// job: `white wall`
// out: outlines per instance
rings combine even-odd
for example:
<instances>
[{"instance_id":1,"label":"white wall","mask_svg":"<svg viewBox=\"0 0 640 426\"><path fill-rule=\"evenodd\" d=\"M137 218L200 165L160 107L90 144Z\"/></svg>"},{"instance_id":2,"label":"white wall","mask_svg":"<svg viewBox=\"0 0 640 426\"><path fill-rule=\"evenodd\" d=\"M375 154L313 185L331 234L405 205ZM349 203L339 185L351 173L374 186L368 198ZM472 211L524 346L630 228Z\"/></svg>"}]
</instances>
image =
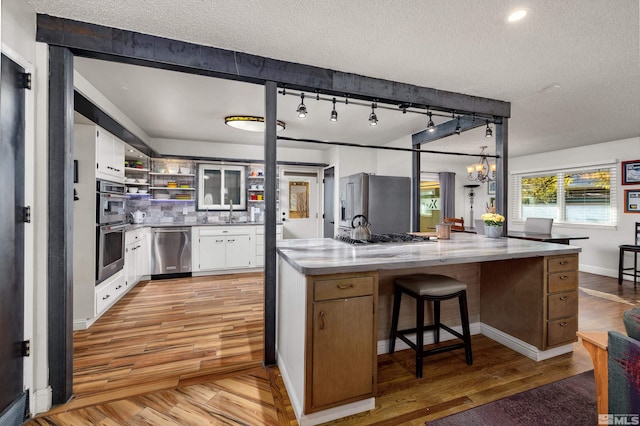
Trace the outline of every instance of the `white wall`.
<instances>
[{"instance_id":1,"label":"white wall","mask_svg":"<svg viewBox=\"0 0 640 426\"><path fill-rule=\"evenodd\" d=\"M47 338L47 204L46 179L48 165L47 158L46 110L47 100L47 62L40 59L44 53L35 41L36 25L36 15L27 2L20 0L4 0L1 5L2 11L2 52L32 74L32 90L25 91L26 109L25 138L25 204L32 206L32 222L25 225L25 338L32 341L32 355L25 359L24 386L30 390L30 412L35 413L47 410L51 404L51 394L48 381Z\"/></svg>"},{"instance_id":2,"label":"white wall","mask_svg":"<svg viewBox=\"0 0 640 426\"><path fill-rule=\"evenodd\" d=\"M618 244L632 244L634 239L635 222L640 220L640 214L624 213L624 189L639 189L638 186L621 186L621 168L618 165L617 206L617 212L618 224L616 228L554 224L553 228L554 232L569 234L577 234L589 236L589 240L574 240L571 244L582 247L582 252L580 256L580 270L608 276L617 277L618 257ZM640 137L626 139L540 154L518 157L510 159L510 172L514 173L532 170L533 167L540 168L557 168L575 166L600 162L636 160L640 158ZM523 225L510 222L510 229L519 229Z\"/></svg>"}]
</instances>

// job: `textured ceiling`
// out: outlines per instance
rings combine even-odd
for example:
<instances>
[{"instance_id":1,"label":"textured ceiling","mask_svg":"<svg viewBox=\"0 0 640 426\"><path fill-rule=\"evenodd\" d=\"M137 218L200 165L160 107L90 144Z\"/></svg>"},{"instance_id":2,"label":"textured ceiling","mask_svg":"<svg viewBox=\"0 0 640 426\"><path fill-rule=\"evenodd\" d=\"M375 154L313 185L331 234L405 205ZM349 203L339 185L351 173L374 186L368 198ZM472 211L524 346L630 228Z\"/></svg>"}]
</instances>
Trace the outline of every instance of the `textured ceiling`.
<instances>
[{"instance_id":1,"label":"textured ceiling","mask_svg":"<svg viewBox=\"0 0 640 426\"><path fill-rule=\"evenodd\" d=\"M279 59L511 102L512 110L509 132L510 155L514 156L638 136L640 132L640 6L637 0L458 1L444 0L369 0L300 2L283 0L234 2L210 0L148 0L133 2L126 0L103 0L98 3L81 0L28 0L37 12ZM83 75L91 82L101 81L106 95L126 112L145 110L146 116L132 117L150 136L212 140L211 134L221 134L208 124L212 115L240 113L239 108L263 108L261 96L248 96L256 87L244 91L230 83L227 92L217 83L216 94L207 101L217 103L220 110L193 114L187 127L155 121L153 117L173 116L179 118L183 101L172 102L170 90L148 90L144 97L126 100L121 81L107 82L116 78L125 79L126 70L106 70L100 79L84 74L92 69L86 63ZM297 136L321 139L391 141L425 126L414 118L407 120L395 113L374 130L347 121L348 112L340 115L341 131L327 130L327 120L295 122L295 118L283 117L285 105L280 99L279 118L288 122L287 131ZM526 7L529 12L525 20L508 25L506 15L517 7ZM469 146L484 145L477 133L459 138ZM561 88L544 94L541 89L556 83ZM318 107L328 116L331 104L317 103ZM176 80L174 97L185 95L188 87L182 93ZM202 98L202 84L191 83L199 92ZM433 146L450 145L449 138ZM368 116L368 111L357 111L354 115Z\"/></svg>"}]
</instances>

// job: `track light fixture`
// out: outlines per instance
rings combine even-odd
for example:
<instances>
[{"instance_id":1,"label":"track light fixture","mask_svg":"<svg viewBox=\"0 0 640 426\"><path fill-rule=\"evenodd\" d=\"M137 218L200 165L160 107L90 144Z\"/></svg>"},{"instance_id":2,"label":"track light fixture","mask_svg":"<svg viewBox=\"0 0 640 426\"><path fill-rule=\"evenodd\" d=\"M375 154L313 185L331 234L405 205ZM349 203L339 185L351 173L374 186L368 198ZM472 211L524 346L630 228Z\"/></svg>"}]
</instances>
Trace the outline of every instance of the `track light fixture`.
<instances>
[{"instance_id":1,"label":"track light fixture","mask_svg":"<svg viewBox=\"0 0 640 426\"><path fill-rule=\"evenodd\" d=\"M376 115L375 112L376 104L372 102L371 107L372 109L370 114L369 119L370 126L375 126L378 124L378 120Z\"/></svg>"},{"instance_id":2,"label":"track light fixture","mask_svg":"<svg viewBox=\"0 0 640 426\"><path fill-rule=\"evenodd\" d=\"M334 97L332 101L333 103L333 108L331 112L330 121L332 122L336 122L338 119L338 114L335 108L336 104L336 98Z\"/></svg>"},{"instance_id":3,"label":"track light fixture","mask_svg":"<svg viewBox=\"0 0 640 426\"><path fill-rule=\"evenodd\" d=\"M298 105L297 110L296 109L299 118L305 118L307 114L307 110L305 105L304 102L304 93L301 93L301 103Z\"/></svg>"},{"instance_id":4,"label":"track light fixture","mask_svg":"<svg viewBox=\"0 0 640 426\"><path fill-rule=\"evenodd\" d=\"M489 126L489 122L490 121L486 120L486 126L485 137L488 138L492 137L492 130Z\"/></svg>"},{"instance_id":5,"label":"track light fixture","mask_svg":"<svg viewBox=\"0 0 640 426\"><path fill-rule=\"evenodd\" d=\"M435 131L435 125L432 119L432 114L430 111L426 114L429 116L428 126L427 127L428 133L429 131L431 133Z\"/></svg>"},{"instance_id":6,"label":"track light fixture","mask_svg":"<svg viewBox=\"0 0 640 426\"><path fill-rule=\"evenodd\" d=\"M455 134L460 135L462 130L460 124L460 116L458 116L457 119L457 123L456 127L454 131Z\"/></svg>"}]
</instances>

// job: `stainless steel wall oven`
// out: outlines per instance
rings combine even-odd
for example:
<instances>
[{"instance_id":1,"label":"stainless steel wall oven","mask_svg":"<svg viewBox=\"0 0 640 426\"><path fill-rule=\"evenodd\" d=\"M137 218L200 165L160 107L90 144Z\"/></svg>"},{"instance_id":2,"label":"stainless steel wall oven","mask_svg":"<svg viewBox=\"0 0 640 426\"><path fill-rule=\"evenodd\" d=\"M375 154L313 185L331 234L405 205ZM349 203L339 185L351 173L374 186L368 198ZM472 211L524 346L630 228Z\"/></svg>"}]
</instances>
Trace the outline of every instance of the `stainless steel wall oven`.
<instances>
[{"instance_id":1,"label":"stainless steel wall oven","mask_svg":"<svg viewBox=\"0 0 640 426\"><path fill-rule=\"evenodd\" d=\"M123 184L102 180L97 180L96 204L97 208L96 217L96 285L123 269L124 263L126 217L125 213L126 195L126 188Z\"/></svg>"},{"instance_id":2,"label":"stainless steel wall oven","mask_svg":"<svg viewBox=\"0 0 640 426\"><path fill-rule=\"evenodd\" d=\"M97 242L96 277L96 285L123 269L124 264L125 244L125 229L127 225L125 223L121 224L97 226Z\"/></svg>"},{"instance_id":3,"label":"stainless steel wall oven","mask_svg":"<svg viewBox=\"0 0 640 426\"><path fill-rule=\"evenodd\" d=\"M97 189L96 196L97 214L96 223L102 225L116 223L122 223L126 222L125 209L125 203L127 198L125 185L103 180L97 180Z\"/></svg>"}]
</instances>

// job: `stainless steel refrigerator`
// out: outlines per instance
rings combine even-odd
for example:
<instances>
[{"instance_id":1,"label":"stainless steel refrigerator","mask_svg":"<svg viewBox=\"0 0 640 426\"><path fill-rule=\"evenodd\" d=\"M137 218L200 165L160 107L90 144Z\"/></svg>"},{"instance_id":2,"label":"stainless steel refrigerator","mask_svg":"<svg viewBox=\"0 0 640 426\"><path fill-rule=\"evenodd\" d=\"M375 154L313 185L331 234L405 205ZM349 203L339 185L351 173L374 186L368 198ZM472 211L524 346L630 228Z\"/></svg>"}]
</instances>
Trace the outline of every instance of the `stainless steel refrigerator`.
<instances>
[{"instance_id":1,"label":"stainless steel refrigerator","mask_svg":"<svg viewBox=\"0 0 640 426\"><path fill-rule=\"evenodd\" d=\"M411 181L409 177L381 176L364 173L360 173L340 178L340 216L339 231L341 235L350 232L352 218L357 215L362 214L369 220L372 233L381 234L410 232L411 194Z\"/></svg>"}]
</instances>

